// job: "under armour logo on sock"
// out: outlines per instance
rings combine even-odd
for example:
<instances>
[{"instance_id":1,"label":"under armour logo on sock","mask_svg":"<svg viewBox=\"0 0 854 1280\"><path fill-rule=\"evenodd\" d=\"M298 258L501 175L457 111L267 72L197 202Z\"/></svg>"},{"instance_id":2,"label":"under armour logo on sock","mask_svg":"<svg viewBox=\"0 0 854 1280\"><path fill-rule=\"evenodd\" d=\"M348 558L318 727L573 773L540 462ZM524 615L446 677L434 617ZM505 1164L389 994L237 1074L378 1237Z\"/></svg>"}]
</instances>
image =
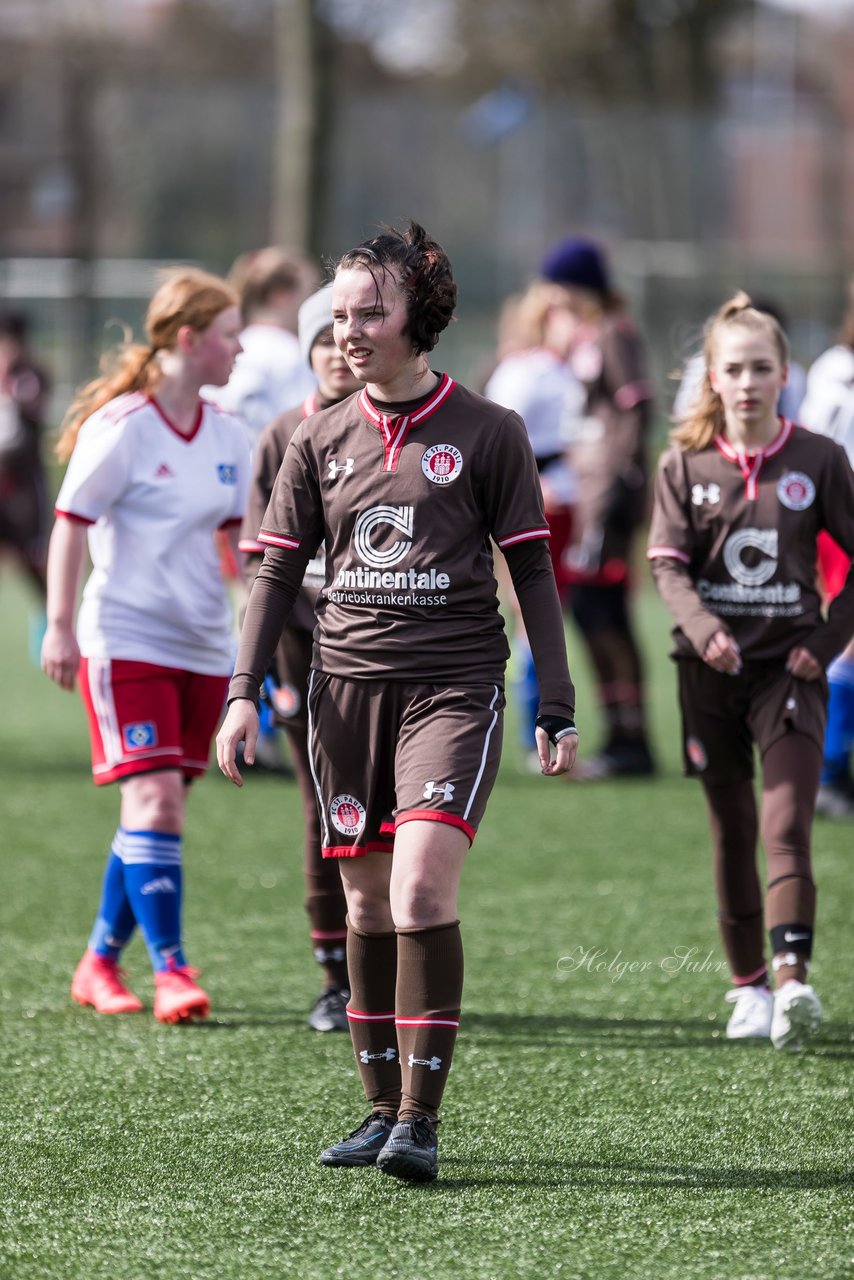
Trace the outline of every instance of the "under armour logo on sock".
<instances>
[{"instance_id":1,"label":"under armour logo on sock","mask_svg":"<svg viewBox=\"0 0 854 1280\"><path fill-rule=\"evenodd\" d=\"M166 893L173 894L177 892L176 886L173 880L167 876L163 876L148 882L141 887L140 892L145 895L160 893Z\"/></svg>"},{"instance_id":2,"label":"under armour logo on sock","mask_svg":"<svg viewBox=\"0 0 854 1280\"><path fill-rule=\"evenodd\" d=\"M389 1061L394 1060L397 1056L397 1051L390 1047L385 1050L377 1053L371 1054L366 1050L362 1050L359 1055L360 1060L363 1064L367 1064L371 1061L376 1060L384 1060Z\"/></svg>"},{"instance_id":3,"label":"under armour logo on sock","mask_svg":"<svg viewBox=\"0 0 854 1280\"><path fill-rule=\"evenodd\" d=\"M313 954L317 962L323 964L329 962L343 962L346 957L346 951L344 947L326 948L319 946L314 948Z\"/></svg>"},{"instance_id":4,"label":"under armour logo on sock","mask_svg":"<svg viewBox=\"0 0 854 1280\"><path fill-rule=\"evenodd\" d=\"M432 1071L438 1070L442 1064L442 1058L434 1056L428 1060L423 1060L415 1058L411 1053L408 1058L408 1064L411 1069L416 1065L427 1067Z\"/></svg>"}]
</instances>

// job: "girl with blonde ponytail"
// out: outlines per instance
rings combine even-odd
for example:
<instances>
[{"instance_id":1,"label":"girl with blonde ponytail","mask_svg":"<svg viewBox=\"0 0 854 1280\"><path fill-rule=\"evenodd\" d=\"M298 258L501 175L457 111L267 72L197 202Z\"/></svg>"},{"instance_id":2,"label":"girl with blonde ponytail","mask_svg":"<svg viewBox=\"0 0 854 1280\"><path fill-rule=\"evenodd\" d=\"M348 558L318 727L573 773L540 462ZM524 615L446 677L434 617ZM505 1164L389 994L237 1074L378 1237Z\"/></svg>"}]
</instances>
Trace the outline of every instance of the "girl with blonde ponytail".
<instances>
[{"instance_id":1,"label":"girl with blonde ponytail","mask_svg":"<svg viewBox=\"0 0 854 1280\"><path fill-rule=\"evenodd\" d=\"M155 972L154 1017L169 1023L207 1015L210 1003L185 960L181 936L182 842L187 782L205 772L210 742L220 713L232 659L232 617L213 538L217 529L229 528L236 543L250 477L244 424L199 397L202 385L224 385L240 348L238 299L224 281L192 267L168 273L151 300L146 321L147 344L126 343L106 361L102 374L80 390L70 407L56 452L70 462L58 498L48 561L48 624L42 651L42 669L62 688L72 690L78 678L89 720L95 783L120 783L120 823L110 849L97 920L72 982L72 998L105 1014L140 1012L142 1004L122 981L117 962L137 923L141 927ZM93 570L85 588L75 631L74 614L87 539Z\"/></svg>"},{"instance_id":2,"label":"girl with blonde ponytail","mask_svg":"<svg viewBox=\"0 0 854 1280\"><path fill-rule=\"evenodd\" d=\"M706 330L706 371L697 399L673 434L673 443L660 459L648 554L654 579L673 617L686 772L704 785L712 830L719 921L733 988L725 998L734 1006L726 1034L731 1038L769 1038L776 1049L797 1050L818 1029L823 1009L809 979L817 901L809 845L821 764L828 691L824 668L854 635L854 571L824 617L816 581L817 537L826 528L848 555L854 556L854 476L842 448L778 415L779 395L787 376L788 346L778 322L739 292L710 319ZM756 844L760 834L766 853L768 884L764 902L764 921L770 938L772 994L763 938L763 899L756 867ZM753 788L754 746L762 759L762 803L758 812Z\"/></svg>"},{"instance_id":3,"label":"girl with blonde ponytail","mask_svg":"<svg viewBox=\"0 0 854 1280\"><path fill-rule=\"evenodd\" d=\"M716 345L722 334L733 326L750 331L766 333L772 340L782 366L787 369L790 357L788 340L778 321L767 312L754 308L750 297L745 291L739 291L720 308L707 322L704 332L704 371L696 397L689 405L671 435L674 442L687 449L702 449L712 442L715 436L724 433L726 424L722 402L710 379L710 371L713 367L716 353Z\"/></svg>"}]
</instances>

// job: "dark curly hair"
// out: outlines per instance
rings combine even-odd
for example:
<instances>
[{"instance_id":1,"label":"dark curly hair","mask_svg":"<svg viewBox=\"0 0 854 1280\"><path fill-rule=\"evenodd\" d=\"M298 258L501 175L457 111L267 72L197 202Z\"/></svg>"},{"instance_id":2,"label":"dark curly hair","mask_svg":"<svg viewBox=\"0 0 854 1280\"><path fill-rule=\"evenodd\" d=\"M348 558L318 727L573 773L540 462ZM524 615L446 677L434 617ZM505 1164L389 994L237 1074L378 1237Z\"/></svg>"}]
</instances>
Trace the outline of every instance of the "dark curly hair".
<instances>
[{"instance_id":1,"label":"dark curly hair","mask_svg":"<svg viewBox=\"0 0 854 1280\"><path fill-rule=\"evenodd\" d=\"M353 268L363 268L369 270L379 290L380 279L391 275L401 283L407 298L407 331L417 355L434 349L440 335L452 319L456 302L457 288L449 259L443 248L416 222L411 221L403 231L387 226L376 236L343 254L336 265L335 271Z\"/></svg>"}]
</instances>

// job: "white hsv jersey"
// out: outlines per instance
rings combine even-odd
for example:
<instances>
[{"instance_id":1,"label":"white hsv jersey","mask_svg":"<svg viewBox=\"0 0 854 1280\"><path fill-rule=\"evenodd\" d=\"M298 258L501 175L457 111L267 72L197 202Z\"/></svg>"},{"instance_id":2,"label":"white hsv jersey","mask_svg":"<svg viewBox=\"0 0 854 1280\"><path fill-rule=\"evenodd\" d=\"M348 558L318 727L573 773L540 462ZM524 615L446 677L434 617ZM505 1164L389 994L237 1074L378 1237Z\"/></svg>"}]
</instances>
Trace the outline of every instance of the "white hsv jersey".
<instances>
[{"instance_id":1,"label":"white hsv jersey","mask_svg":"<svg viewBox=\"0 0 854 1280\"><path fill-rule=\"evenodd\" d=\"M142 661L209 675L229 675L234 651L232 614L214 540L214 531L242 520L250 477L249 453L242 422L201 400L195 429L186 437L175 429L149 395L131 392L108 403L83 424L56 503L57 514L89 525L88 539L93 568L85 588L77 625L78 642L84 657Z\"/></svg>"},{"instance_id":2,"label":"white hsv jersey","mask_svg":"<svg viewBox=\"0 0 854 1280\"><path fill-rule=\"evenodd\" d=\"M845 449L852 467L854 467L854 349L839 344L820 356L811 367L807 379L807 391L802 408L801 420L805 426L836 441Z\"/></svg>"}]
</instances>

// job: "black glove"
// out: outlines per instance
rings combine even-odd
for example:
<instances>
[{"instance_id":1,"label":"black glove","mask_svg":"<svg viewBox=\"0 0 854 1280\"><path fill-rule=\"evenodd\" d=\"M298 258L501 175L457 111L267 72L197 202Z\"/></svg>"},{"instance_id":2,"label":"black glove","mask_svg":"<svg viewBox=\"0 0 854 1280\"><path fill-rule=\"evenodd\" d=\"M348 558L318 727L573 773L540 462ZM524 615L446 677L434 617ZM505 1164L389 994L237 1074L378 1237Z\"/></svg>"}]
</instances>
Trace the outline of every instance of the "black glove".
<instances>
[{"instance_id":1,"label":"black glove","mask_svg":"<svg viewBox=\"0 0 854 1280\"><path fill-rule=\"evenodd\" d=\"M546 732L551 743L556 746L560 739L570 734L579 735L573 719L567 717L554 715L538 715L534 724Z\"/></svg>"}]
</instances>

